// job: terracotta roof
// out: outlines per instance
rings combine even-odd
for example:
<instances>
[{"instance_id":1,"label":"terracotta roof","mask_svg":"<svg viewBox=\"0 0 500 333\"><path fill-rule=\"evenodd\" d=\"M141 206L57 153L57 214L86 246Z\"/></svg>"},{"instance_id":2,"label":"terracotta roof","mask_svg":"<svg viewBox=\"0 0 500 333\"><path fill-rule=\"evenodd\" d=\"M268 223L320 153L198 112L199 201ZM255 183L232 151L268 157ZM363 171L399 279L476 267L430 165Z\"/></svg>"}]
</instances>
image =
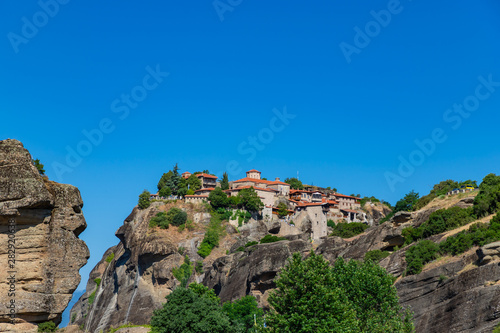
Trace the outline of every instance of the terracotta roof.
<instances>
[{"instance_id":1,"label":"terracotta roof","mask_svg":"<svg viewBox=\"0 0 500 333\"><path fill-rule=\"evenodd\" d=\"M290 194L297 193L313 193L312 191L302 190L291 189L290 192Z\"/></svg>"},{"instance_id":2,"label":"terracotta roof","mask_svg":"<svg viewBox=\"0 0 500 333\"><path fill-rule=\"evenodd\" d=\"M208 195L187 195L184 197L195 198L208 198Z\"/></svg>"},{"instance_id":3,"label":"terracotta roof","mask_svg":"<svg viewBox=\"0 0 500 333\"><path fill-rule=\"evenodd\" d=\"M196 194L196 192L207 191L212 191L216 189L214 188L206 188L204 189L200 189L195 191Z\"/></svg>"},{"instance_id":4,"label":"terracotta roof","mask_svg":"<svg viewBox=\"0 0 500 333\"><path fill-rule=\"evenodd\" d=\"M219 177L203 173L201 173L196 175L199 179L201 177L208 178L216 179Z\"/></svg>"},{"instance_id":5,"label":"terracotta roof","mask_svg":"<svg viewBox=\"0 0 500 333\"><path fill-rule=\"evenodd\" d=\"M298 207L316 206L320 206L325 204L320 202L316 203L303 202L299 202L298 205Z\"/></svg>"},{"instance_id":6,"label":"terracotta roof","mask_svg":"<svg viewBox=\"0 0 500 333\"><path fill-rule=\"evenodd\" d=\"M357 200L361 200L362 199L357 197L345 195L339 193L335 193L332 195L340 197L352 198Z\"/></svg>"},{"instance_id":7,"label":"terracotta roof","mask_svg":"<svg viewBox=\"0 0 500 333\"><path fill-rule=\"evenodd\" d=\"M224 190L227 191L238 191L244 189L253 188L257 191L261 191L274 192L280 192L278 191L273 189L257 187L249 186L243 186L235 188L228 190Z\"/></svg>"},{"instance_id":8,"label":"terracotta roof","mask_svg":"<svg viewBox=\"0 0 500 333\"><path fill-rule=\"evenodd\" d=\"M339 203L339 202L331 200L327 200L327 202L331 204L335 204L338 205Z\"/></svg>"},{"instance_id":9,"label":"terracotta roof","mask_svg":"<svg viewBox=\"0 0 500 333\"><path fill-rule=\"evenodd\" d=\"M349 209L341 209L341 211L344 211L354 213L359 213L357 211Z\"/></svg>"},{"instance_id":10,"label":"terracotta roof","mask_svg":"<svg viewBox=\"0 0 500 333\"><path fill-rule=\"evenodd\" d=\"M247 173L252 172L262 173L260 171L253 169L248 171L247 172Z\"/></svg>"},{"instance_id":11,"label":"terracotta roof","mask_svg":"<svg viewBox=\"0 0 500 333\"><path fill-rule=\"evenodd\" d=\"M246 177L235 181L232 182L235 183L244 182L248 182L261 183L270 185L277 184L284 185L288 185L289 187L289 184L279 181L273 181L258 179Z\"/></svg>"},{"instance_id":12,"label":"terracotta roof","mask_svg":"<svg viewBox=\"0 0 500 333\"><path fill-rule=\"evenodd\" d=\"M187 174L191 174L191 173L187 171L183 173L181 174L183 175Z\"/></svg>"}]
</instances>

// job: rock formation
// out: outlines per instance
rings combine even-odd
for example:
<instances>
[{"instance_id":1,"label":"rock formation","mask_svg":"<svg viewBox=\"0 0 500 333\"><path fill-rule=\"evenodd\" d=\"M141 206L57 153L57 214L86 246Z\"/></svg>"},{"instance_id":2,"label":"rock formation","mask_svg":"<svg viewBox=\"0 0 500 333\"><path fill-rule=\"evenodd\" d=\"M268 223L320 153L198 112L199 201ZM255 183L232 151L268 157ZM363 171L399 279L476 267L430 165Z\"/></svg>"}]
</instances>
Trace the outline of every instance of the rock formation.
<instances>
[{"instance_id":1,"label":"rock formation","mask_svg":"<svg viewBox=\"0 0 500 333\"><path fill-rule=\"evenodd\" d=\"M82 240L78 239L79 234L87 227L82 211L83 203L78 189L74 186L55 183L40 175L29 153L18 140L5 140L0 142L0 260L2 269L0 273L0 304L15 304L14 318L9 317L10 311L5 305L0 308L0 331L29 332L36 329L32 324L51 320L57 324L61 321L61 317L80 281L79 269L86 264L89 254L88 248ZM9 260L9 256L15 248L15 262ZM14 325L10 324L13 318Z\"/></svg>"}]
</instances>

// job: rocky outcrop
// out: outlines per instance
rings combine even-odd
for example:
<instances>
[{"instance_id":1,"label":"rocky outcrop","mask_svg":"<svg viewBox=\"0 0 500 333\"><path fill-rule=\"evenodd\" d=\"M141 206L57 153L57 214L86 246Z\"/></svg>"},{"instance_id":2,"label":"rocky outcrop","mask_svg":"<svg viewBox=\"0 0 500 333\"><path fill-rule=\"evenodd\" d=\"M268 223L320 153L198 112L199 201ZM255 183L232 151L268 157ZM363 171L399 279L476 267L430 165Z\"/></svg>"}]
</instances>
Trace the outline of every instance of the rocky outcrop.
<instances>
[{"instance_id":1,"label":"rocky outcrop","mask_svg":"<svg viewBox=\"0 0 500 333\"><path fill-rule=\"evenodd\" d=\"M391 213L391 209L387 206L379 202L374 203L370 202L367 202L362 208L367 214L366 219L369 221L373 221L373 225L378 225L381 220ZM362 220L364 219L360 218L358 219Z\"/></svg>"},{"instance_id":2,"label":"rocky outcrop","mask_svg":"<svg viewBox=\"0 0 500 333\"><path fill-rule=\"evenodd\" d=\"M15 304L15 325L10 325L9 309L4 306L0 307L0 331L29 332L29 323L38 323L51 320L58 324L61 320L61 315L71 299L73 293L80 281L79 269L86 263L89 256L88 247L77 237L87 226L82 212L83 202L78 189L73 186L55 183L41 176L32 162L32 157L18 140L5 140L0 142L0 260L2 267L0 274L0 304ZM9 244L15 245L15 262L9 260L9 254L12 255L13 245L9 249ZM8 225L14 226L16 231L12 235Z\"/></svg>"}]
</instances>

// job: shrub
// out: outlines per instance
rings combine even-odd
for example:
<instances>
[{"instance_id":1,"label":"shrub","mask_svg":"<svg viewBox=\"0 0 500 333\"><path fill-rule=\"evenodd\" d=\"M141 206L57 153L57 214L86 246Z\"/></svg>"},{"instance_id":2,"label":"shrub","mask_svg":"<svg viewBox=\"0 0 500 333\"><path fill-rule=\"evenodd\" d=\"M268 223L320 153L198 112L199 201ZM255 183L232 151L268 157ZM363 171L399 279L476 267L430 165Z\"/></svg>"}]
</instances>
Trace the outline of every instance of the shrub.
<instances>
[{"instance_id":1,"label":"shrub","mask_svg":"<svg viewBox=\"0 0 500 333\"><path fill-rule=\"evenodd\" d=\"M168 211L166 215L167 219L171 224L175 226L179 226L185 224L187 220L187 213L181 209L176 207L173 207Z\"/></svg>"},{"instance_id":2,"label":"shrub","mask_svg":"<svg viewBox=\"0 0 500 333\"><path fill-rule=\"evenodd\" d=\"M200 260L196 262L196 264L195 269L198 274L202 274L203 272L203 261Z\"/></svg>"},{"instance_id":3,"label":"shrub","mask_svg":"<svg viewBox=\"0 0 500 333\"><path fill-rule=\"evenodd\" d=\"M197 252L201 257L206 258L209 254L210 256L211 251L213 247L211 245L206 242L202 242L198 251Z\"/></svg>"},{"instance_id":4,"label":"shrub","mask_svg":"<svg viewBox=\"0 0 500 333\"><path fill-rule=\"evenodd\" d=\"M267 234L269 235L264 236L260 241L261 244L268 243L276 242L281 240L285 240L286 238L276 236Z\"/></svg>"},{"instance_id":5,"label":"shrub","mask_svg":"<svg viewBox=\"0 0 500 333\"><path fill-rule=\"evenodd\" d=\"M151 203L150 200L150 192L149 192L146 190L145 190L139 195L139 199L138 204L139 209L144 209L149 207Z\"/></svg>"},{"instance_id":6,"label":"shrub","mask_svg":"<svg viewBox=\"0 0 500 333\"><path fill-rule=\"evenodd\" d=\"M353 223L340 223L336 224L332 233L331 236L337 236L343 238L349 238L362 233L368 228L368 225L367 225L363 223L355 222L351 222Z\"/></svg>"},{"instance_id":7,"label":"shrub","mask_svg":"<svg viewBox=\"0 0 500 333\"><path fill-rule=\"evenodd\" d=\"M409 248L406 252L406 257L407 267L406 274L408 275L417 274L421 272L423 266L427 263L437 258L438 254L439 247L433 242L429 240L422 240L415 245Z\"/></svg>"},{"instance_id":8,"label":"shrub","mask_svg":"<svg viewBox=\"0 0 500 333\"><path fill-rule=\"evenodd\" d=\"M212 212L212 216L206 232L203 240L201 244L199 249L198 254L204 258L208 256L213 248L219 245L219 239L223 232L223 228L221 219L217 212Z\"/></svg>"},{"instance_id":9,"label":"shrub","mask_svg":"<svg viewBox=\"0 0 500 333\"><path fill-rule=\"evenodd\" d=\"M94 279L95 284L96 282L97 287L99 287L101 282L101 278L98 278Z\"/></svg>"},{"instance_id":10,"label":"shrub","mask_svg":"<svg viewBox=\"0 0 500 333\"><path fill-rule=\"evenodd\" d=\"M369 251L365 254L364 261L371 261L375 263L377 263L384 258L385 258L391 254L387 251L375 250L371 250L373 251Z\"/></svg>"},{"instance_id":11,"label":"shrub","mask_svg":"<svg viewBox=\"0 0 500 333\"><path fill-rule=\"evenodd\" d=\"M195 228L194 222L191 220L187 220L185 225L186 227L189 231L193 231Z\"/></svg>"},{"instance_id":12,"label":"shrub","mask_svg":"<svg viewBox=\"0 0 500 333\"><path fill-rule=\"evenodd\" d=\"M38 332L44 333L55 332L57 331L57 327L54 322L50 321L49 321L42 323L38 324Z\"/></svg>"},{"instance_id":13,"label":"shrub","mask_svg":"<svg viewBox=\"0 0 500 333\"><path fill-rule=\"evenodd\" d=\"M474 201L474 214L479 217L482 217L495 212L500 208L500 176L496 176L495 174L488 174L483 180L479 187L479 193L476 197Z\"/></svg>"},{"instance_id":14,"label":"shrub","mask_svg":"<svg viewBox=\"0 0 500 333\"><path fill-rule=\"evenodd\" d=\"M185 288L187 285L187 283L192 274L193 270L193 266L189 259L190 258L186 255L184 258L184 262L180 267L176 267L172 269L172 273L175 278L181 283L181 287Z\"/></svg>"},{"instance_id":15,"label":"shrub","mask_svg":"<svg viewBox=\"0 0 500 333\"><path fill-rule=\"evenodd\" d=\"M158 212L155 217L151 218L150 222L149 223L149 227L153 228L158 226L159 227L163 229L168 229L169 227L170 222L168 216L167 218L167 213L162 211L163 212Z\"/></svg>"},{"instance_id":16,"label":"shrub","mask_svg":"<svg viewBox=\"0 0 500 333\"><path fill-rule=\"evenodd\" d=\"M89 297L88 300L88 304L91 305L94 303L96 294L96 293L95 289Z\"/></svg>"},{"instance_id":17,"label":"shrub","mask_svg":"<svg viewBox=\"0 0 500 333\"><path fill-rule=\"evenodd\" d=\"M252 246L258 244L258 242L256 241L253 241L246 243L245 246L246 247Z\"/></svg>"},{"instance_id":18,"label":"shrub","mask_svg":"<svg viewBox=\"0 0 500 333\"><path fill-rule=\"evenodd\" d=\"M330 219L327 221L327 226L333 228L335 228L336 225L334 221Z\"/></svg>"},{"instance_id":19,"label":"shrub","mask_svg":"<svg viewBox=\"0 0 500 333\"><path fill-rule=\"evenodd\" d=\"M106 258L105 261L109 263L113 260L115 255L113 254L115 253L113 253L109 254Z\"/></svg>"},{"instance_id":20,"label":"shrub","mask_svg":"<svg viewBox=\"0 0 500 333\"><path fill-rule=\"evenodd\" d=\"M75 322L76 318L76 313L73 313L71 317L71 321L70 322L71 324Z\"/></svg>"},{"instance_id":21,"label":"shrub","mask_svg":"<svg viewBox=\"0 0 500 333\"><path fill-rule=\"evenodd\" d=\"M178 253L182 255L184 254L185 248L181 246L178 248Z\"/></svg>"}]
</instances>

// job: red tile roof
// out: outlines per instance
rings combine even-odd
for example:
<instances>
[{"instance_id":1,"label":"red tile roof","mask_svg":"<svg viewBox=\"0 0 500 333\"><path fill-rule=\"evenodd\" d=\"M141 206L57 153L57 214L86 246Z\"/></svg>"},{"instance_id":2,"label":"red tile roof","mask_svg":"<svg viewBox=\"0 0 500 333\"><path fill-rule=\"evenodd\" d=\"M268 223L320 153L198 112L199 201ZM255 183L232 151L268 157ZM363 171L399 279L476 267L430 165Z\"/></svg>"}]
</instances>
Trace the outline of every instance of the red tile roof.
<instances>
[{"instance_id":1,"label":"red tile roof","mask_svg":"<svg viewBox=\"0 0 500 333\"><path fill-rule=\"evenodd\" d=\"M246 182L261 183L269 185L274 185L278 184L283 185L288 185L289 187L289 184L279 181L273 181L258 179L246 177L235 181L233 181L233 183Z\"/></svg>"},{"instance_id":2,"label":"red tile roof","mask_svg":"<svg viewBox=\"0 0 500 333\"><path fill-rule=\"evenodd\" d=\"M201 173L196 175L199 179L201 177L208 178L216 179L219 177L203 173Z\"/></svg>"},{"instance_id":3,"label":"red tile roof","mask_svg":"<svg viewBox=\"0 0 500 333\"><path fill-rule=\"evenodd\" d=\"M361 200L362 199L357 197L345 195L339 193L335 193L332 195L339 197L352 198L357 200Z\"/></svg>"},{"instance_id":4,"label":"red tile roof","mask_svg":"<svg viewBox=\"0 0 500 333\"><path fill-rule=\"evenodd\" d=\"M195 198L208 198L208 195L187 195L184 197Z\"/></svg>"},{"instance_id":5,"label":"red tile roof","mask_svg":"<svg viewBox=\"0 0 500 333\"><path fill-rule=\"evenodd\" d=\"M240 187L235 188L228 190L224 190L227 191L238 191L244 189L252 188L253 187L256 191L260 191L275 192L280 192L278 191L273 189L257 187L249 186L242 186Z\"/></svg>"},{"instance_id":6,"label":"red tile roof","mask_svg":"<svg viewBox=\"0 0 500 333\"><path fill-rule=\"evenodd\" d=\"M290 194L299 193L313 193L312 191L302 190L291 189L290 192Z\"/></svg>"},{"instance_id":7,"label":"red tile roof","mask_svg":"<svg viewBox=\"0 0 500 333\"><path fill-rule=\"evenodd\" d=\"M195 191L196 194L196 192L207 191L212 191L216 189L214 188L206 188L204 189L200 189Z\"/></svg>"},{"instance_id":8,"label":"red tile roof","mask_svg":"<svg viewBox=\"0 0 500 333\"><path fill-rule=\"evenodd\" d=\"M247 172L247 173L252 172L262 173L260 171L253 169L248 171Z\"/></svg>"},{"instance_id":9,"label":"red tile roof","mask_svg":"<svg viewBox=\"0 0 500 333\"><path fill-rule=\"evenodd\" d=\"M299 202L298 205L298 207L302 207L315 206L320 206L325 204L320 202L316 203L302 202Z\"/></svg>"}]
</instances>

